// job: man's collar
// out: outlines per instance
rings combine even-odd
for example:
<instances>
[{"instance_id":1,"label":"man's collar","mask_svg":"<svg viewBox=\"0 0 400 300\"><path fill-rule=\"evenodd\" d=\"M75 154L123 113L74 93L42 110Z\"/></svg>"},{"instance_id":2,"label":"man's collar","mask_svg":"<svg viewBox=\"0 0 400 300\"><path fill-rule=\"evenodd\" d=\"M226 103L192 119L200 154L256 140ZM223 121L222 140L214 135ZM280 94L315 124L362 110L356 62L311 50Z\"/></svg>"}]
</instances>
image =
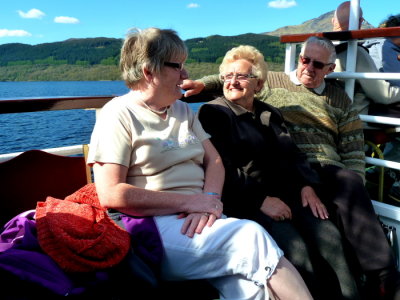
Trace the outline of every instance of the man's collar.
<instances>
[{"instance_id":1,"label":"man's collar","mask_svg":"<svg viewBox=\"0 0 400 300\"><path fill-rule=\"evenodd\" d=\"M296 85L302 85L302 84L297 77L297 73L296 75L297 70L296 69L291 72L290 72L289 76L291 81ZM326 85L325 81L323 81L321 85L318 87L313 89L314 92L320 95L322 94L324 90Z\"/></svg>"},{"instance_id":2,"label":"man's collar","mask_svg":"<svg viewBox=\"0 0 400 300\"><path fill-rule=\"evenodd\" d=\"M296 85L302 85L302 84L297 77L297 73L296 75L297 70L296 69L292 71L291 71L289 75L291 81Z\"/></svg>"}]
</instances>

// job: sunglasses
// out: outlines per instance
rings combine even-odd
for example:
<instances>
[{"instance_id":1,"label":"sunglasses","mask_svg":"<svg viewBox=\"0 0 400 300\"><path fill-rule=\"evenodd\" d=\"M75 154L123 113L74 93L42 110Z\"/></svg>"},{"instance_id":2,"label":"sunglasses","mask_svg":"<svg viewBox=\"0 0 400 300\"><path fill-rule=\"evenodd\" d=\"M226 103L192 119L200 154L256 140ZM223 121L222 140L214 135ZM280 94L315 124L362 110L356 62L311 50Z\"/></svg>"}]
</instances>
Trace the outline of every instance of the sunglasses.
<instances>
[{"instance_id":1,"label":"sunglasses","mask_svg":"<svg viewBox=\"0 0 400 300\"><path fill-rule=\"evenodd\" d=\"M314 68L318 69L322 69L326 66L332 65L334 63L324 63L319 61L313 60L311 58L300 55L300 60L303 65L307 65L312 64Z\"/></svg>"},{"instance_id":2,"label":"sunglasses","mask_svg":"<svg viewBox=\"0 0 400 300\"><path fill-rule=\"evenodd\" d=\"M184 64L182 63L166 62L164 62L164 66L166 66L177 69L181 71L183 70L184 66Z\"/></svg>"}]
</instances>

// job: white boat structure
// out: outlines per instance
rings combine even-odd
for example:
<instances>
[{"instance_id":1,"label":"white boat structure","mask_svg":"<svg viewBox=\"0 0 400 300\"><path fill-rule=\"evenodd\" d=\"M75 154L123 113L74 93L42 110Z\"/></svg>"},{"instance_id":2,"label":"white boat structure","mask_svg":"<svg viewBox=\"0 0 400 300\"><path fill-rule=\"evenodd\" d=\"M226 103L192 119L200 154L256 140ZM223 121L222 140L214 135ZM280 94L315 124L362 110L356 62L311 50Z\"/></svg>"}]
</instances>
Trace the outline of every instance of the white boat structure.
<instances>
[{"instance_id":1,"label":"white boat structure","mask_svg":"<svg viewBox=\"0 0 400 300\"><path fill-rule=\"evenodd\" d=\"M297 47L311 35L315 35L327 37L333 41L347 41L349 42L346 72L335 72L329 75L329 78L338 78L345 79L346 83L346 91L353 100L355 78L368 79L400 79L400 73L355 73L356 54L357 41L382 37L399 36L400 27L395 28L383 28L345 31L337 32L325 32L305 34L285 35L280 38L281 42L286 44L286 51L285 72L288 73L295 68L295 64ZM45 111L77 109L92 109L99 110L110 100L115 96L97 96L95 97L70 97L56 98L4 100L0 101L0 114L4 114ZM397 241L400 241L400 207L381 202L383 191L381 186L378 199L372 200L375 211L386 225L390 226L394 229L395 235L393 240L395 244L395 250L399 253L400 248ZM400 119L367 115L359 115L364 122L390 125L396 132L400 132ZM41 149L47 152L64 156L79 155L83 154L83 145L73 145L66 147L47 149ZM366 163L384 168L389 168L400 170L400 163L379 158L366 157ZM350 28L357 28L358 13L360 4L360 0L351 0ZM0 154L0 164L9 160L21 154L22 152L15 153ZM198 97L197 102L203 102L202 99Z\"/></svg>"}]
</instances>

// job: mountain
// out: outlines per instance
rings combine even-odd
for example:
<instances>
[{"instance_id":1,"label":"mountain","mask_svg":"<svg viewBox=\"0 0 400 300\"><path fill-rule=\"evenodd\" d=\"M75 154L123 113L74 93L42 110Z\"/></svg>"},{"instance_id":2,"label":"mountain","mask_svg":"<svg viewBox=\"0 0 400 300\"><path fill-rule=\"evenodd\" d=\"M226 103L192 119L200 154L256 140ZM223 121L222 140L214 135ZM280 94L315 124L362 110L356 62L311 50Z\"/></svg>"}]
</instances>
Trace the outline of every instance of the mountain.
<instances>
[{"instance_id":1,"label":"mountain","mask_svg":"<svg viewBox=\"0 0 400 300\"><path fill-rule=\"evenodd\" d=\"M297 25L291 25L282 27L270 32L262 33L266 35L279 36L289 34L311 33L318 32L328 32L332 31L332 23L331 21L334 15L334 11L330 11L318 17L304 22L304 23ZM366 21L364 21L361 28L363 29L374 28L371 24Z\"/></svg>"},{"instance_id":2,"label":"mountain","mask_svg":"<svg viewBox=\"0 0 400 300\"><path fill-rule=\"evenodd\" d=\"M0 45L0 66L33 65L43 64L46 65L85 65L89 66L101 64L102 65L117 65L119 58L119 54L122 43L122 39L118 39L100 37L96 38L72 39L60 42L40 44L36 45L16 44L18 43ZM285 34L290 34L332 31L331 20L335 11L330 11L316 18L307 21L299 25L292 25L279 28L273 31L260 34L251 33L234 36L225 36L215 35L204 38L199 38L189 39L185 41L189 51L189 55L188 62L208 63L219 63L228 49L241 44L253 45L265 55L267 62L283 63L284 59L284 45L280 44L279 40L279 36ZM362 28L371 28L373 27L366 21Z\"/></svg>"}]
</instances>

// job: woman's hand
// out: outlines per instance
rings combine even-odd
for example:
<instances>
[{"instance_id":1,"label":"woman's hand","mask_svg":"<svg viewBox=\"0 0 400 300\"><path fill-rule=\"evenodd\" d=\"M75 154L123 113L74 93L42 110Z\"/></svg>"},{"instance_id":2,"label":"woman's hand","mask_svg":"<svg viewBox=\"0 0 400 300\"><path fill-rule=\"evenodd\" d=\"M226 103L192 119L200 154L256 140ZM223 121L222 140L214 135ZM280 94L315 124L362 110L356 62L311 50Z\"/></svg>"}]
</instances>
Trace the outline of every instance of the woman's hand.
<instances>
[{"instance_id":1,"label":"woman's hand","mask_svg":"<svg viewBox=\"0 0 400 300\"><path fill-rule=\"evenodd\" d=\"M193 213L206 213L215 215L217 219L221 217L223 210L223 204L221 200L219 195L197 194L192 195L188 195L183 207L182 213L184 214L183 216Z\"/></svg>"},{"instance_id":2,"label":"woman's hand","mask_svg":"<svg viewBox=\"0 0 400 300\"><path fill-rule=\"evenodd\" d=\"M309 186L305 186L301 191L301 195L302 203L303 207L309 206L314 216L318 218L318 217L322 219L328 219L329 215L327 210L325 206L321 201L315 192L313 188Z\"/></svg>"},{"instance_id":3,"label":"woman's hand","mask_svg":"<svg viewBox=\"0 0 400 300\"><path fill-rule=\"evenodd\" d=\"M215 215L207 213L192 213L188 215L187 215L185 219L184 223L181 229L181 233L186 235L191 238L196 234L201 234L205 226L211 227L214 223L217 218Z\"/></svg>"},{"instance_id":4,"label":"woman's hand","mask_svg":"<svg viewBox=\"0 0 400 300\"><path fill-rule=\"evenodd\" d=\"M221 218L223 209L223 204L220 199L220 195L206 194L197 194L188 196L188 200L186 203L184 212L180 213L177 218L185 218L185 220L180 233L187 235L189 237L193 237L195 233L200 234L206 225L207 226L211 227L214 223L216 219Z\"/></svg>"},{"instance_id":5,"label":"woman's hand","mask_svg":"<svg viewBox=\"0 0 400 300\"><path fill-rule=\"evenodd\" d=\"M275 220L278 221L282 221L286 219L290 219L292 218L292 214L291 210L287 204L283 202L280 198L267 196L263 202L260 209L263 213Z\"/></svg>"}]
</instances>

